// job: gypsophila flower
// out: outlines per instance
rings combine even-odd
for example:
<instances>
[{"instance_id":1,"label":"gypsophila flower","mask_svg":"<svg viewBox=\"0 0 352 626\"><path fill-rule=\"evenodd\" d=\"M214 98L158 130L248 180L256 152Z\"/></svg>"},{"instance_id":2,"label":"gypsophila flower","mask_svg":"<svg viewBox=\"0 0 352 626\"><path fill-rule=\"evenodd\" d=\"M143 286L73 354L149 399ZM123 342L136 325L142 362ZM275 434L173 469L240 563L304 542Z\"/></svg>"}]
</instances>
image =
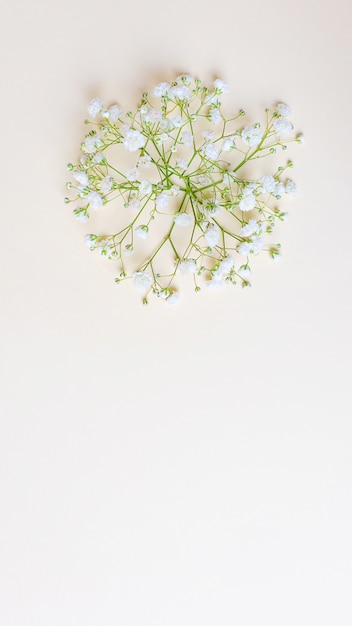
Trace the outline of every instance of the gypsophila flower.
<instances>
[{"instance_id":1,"label":"gypsophila flower","mask_svg":"<svg viewBox=\"0 0 352 626\"><path fill-rule=\"evenodd\" d=\"M254 147L258 146L262 138L263 134L259 126L246 126L242 131L241 136L243 141L249 145L249 146Z\"/></svg>"},{"instance_id":2,"label":"gypsophila flower","mask_svg":"<svg viewBox=\"0 0 352 626\"><path fill-rule=\"evenodd\" d=\"M144 146L146 142L146 138L137 130L129 129L126 133L123 144L128 150L132 152L136 151Z\"/></svg>"},{"instance_id":3,"label":"gypsophila flower","mask_svg":"<svg viewBox=\"0 0 352 626\"><path fill-rule=\"evenodd\" d=\"M279 136L280 137L286 137L290 135L293 129L293 126L291 122L286 119L281 117L274 120L273 125L274 129Z\"/></svg>"},{"instance_id":4,"label":"gypsophila flower","mask_svg":"<svg viewBox=\"0 0 352 626\"><path fill-rule=\"evenodd\" d=\"M175 214L174 220L175 224L179 225L180 226L189 226L193 221L193 219L191 215L185 213Z\"/></svg>"},{"instance_id":5,"label":"gypsophila flower","mask_svg":"<svg viewBox=\"0 0 352 626\"><path fill-rule=\"evenodd\" d=\"M274 260L281 258L281 244L272 244L270 237L277 222L286 222L289 214L280 208L281 199L286 195L294 196L297 191L296 183L285 174L293 162L264 164L280 148L287 148L286 142L304 143L302 132L285 142L293 130L290 107L281 101L266 109L259 121L253 120L242 122L243 110L226 115L222 106L222 95L229 93L229 86L218 77L210 88L189 74L181 74L172 82L161 82L154 87L151 98L144 92L136 109L123 113L119 105L104 106L100 97L93 98L88 105L89 129L83 140L76 164L70 163L67 167L73 179L66 185L72 198L65 198L65 203L73 203L73 216L83 224L93 217L95 222L103 212L105 223L116 222L113 232L85 235L86 246L117 267L116 284L129 280L146 304L153 295L169 306L178 301L181 282L190 277L197 293L201 283L215 290L239 283L245 290L251 286L249 260L257 255L266 254ZM111 211L92 212L111 203ZM148 177L144 179L144 169L148 170Z\"/></svg>"},{"instance_id":6,"label":"gypsophila flower","mask_svg":"<svg viewBox=\"0 0 352 626\"><path fill-rule=\"evenodd\" d=\"M98 113L102 110L103 106L101 99L98 97L96 97L91 100L87 109L89 114L92 118L95 118Z\"/></svg>"},{"instance_id":7,"label":"gypsophila flower","mask_svg":"<svg viewBox=\"0 0 352 626\"><path fill-rule=\"evenodd\" d=\"M141 291L145 291L149 287L151 286L153 282L151 277L148 273L144 272L136 272L132 275L133 281L133 285L137 290Z\"/></svg>"},{"instance_id":8,"label":"gypsophila flower","mask_svg":"<svg viewBox=\"0 0 352 626\"><path fill-rule=\"evenodd\" d=\"M291 109L290 108L287 104L283 103L278 103L277 108L278 111L281 116L286 117L291 115L292 113Z\"/></svg>"}]
</instances>

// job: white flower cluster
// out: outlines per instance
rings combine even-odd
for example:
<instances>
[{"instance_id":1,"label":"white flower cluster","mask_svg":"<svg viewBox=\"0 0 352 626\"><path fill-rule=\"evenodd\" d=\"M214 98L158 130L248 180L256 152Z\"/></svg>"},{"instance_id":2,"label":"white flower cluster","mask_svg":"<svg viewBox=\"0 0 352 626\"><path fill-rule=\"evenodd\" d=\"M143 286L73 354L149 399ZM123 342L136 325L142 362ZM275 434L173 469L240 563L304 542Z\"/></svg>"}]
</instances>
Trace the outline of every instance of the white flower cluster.
<instances>
[{"instance_id":1,"label":"white flower cluster","mask_svg":"<svg viewBox=\"0 0 352 626\"><path fill-rule=\"evenodd\" d=\"M279 199L297 194L296 183L286 176L286 170L292 167L291 161L271 171L266 169L258 179L248 180L244 174L250 161L272 155L279 148L286 149L289 142L304 143L304 136L300 133L294 136L290 106L281 102L266 112L265 123L242 124L244 112L240 110L229 118L223 115L221 98L231 90L222 79L216 79L210 89L195 77L185 74L170 82L161 82L153 88L151 97L145 92L136 111L124 114L117 103L106 108L99 97L93 98L88 106L88 115L94 120L81 145L81 155L77 165L68 164L74 181L66 184L74 195L64 201L75 204L74 215L81 222L89 221L91 212L102 211L108 203L114 203L118 228L111 234L87 234L84 240L90 249L117 263L118 269L117 283L130 279L133 286L144 294L143 301L147 303L149 293L153 293L168 305L178 301L177 276L191 274L196 291L200 291L199 281L212 288L237 283L250 287L250 258L265 249L274 261L281 257L280 243L273 245L265 239L272 233L276 220L287 221L288 214L277 207ZM169 251L169 267L164 267L167 247ZM123 152L129 153L128 166L124 165ZM142 254L135 255L139 261L132 263L137 247Z\"/></svg>"}]
</instances>

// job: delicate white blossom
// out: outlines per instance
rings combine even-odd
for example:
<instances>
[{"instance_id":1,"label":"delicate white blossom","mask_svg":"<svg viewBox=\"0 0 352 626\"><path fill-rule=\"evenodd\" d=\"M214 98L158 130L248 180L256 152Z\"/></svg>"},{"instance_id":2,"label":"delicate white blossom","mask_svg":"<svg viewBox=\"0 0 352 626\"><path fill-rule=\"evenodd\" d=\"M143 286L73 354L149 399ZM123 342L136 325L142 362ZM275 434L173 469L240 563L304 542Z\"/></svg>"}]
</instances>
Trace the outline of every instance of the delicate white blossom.
<instances>
[{"instance_id":1,"label":"delicate white blossom","mask_svg":"<svg viewBox=\"0 0 352 626\"><path fill-rule=\"evenodd\" d=\"M286 183L285 188L286 193L290 195L294 195L297 193L297 189L296 184L294 181L289 179Z\"/></svg>"},{"instance_id":2,"label":"delicate white blossom","mask_svg":"<svg viewBox=\"0 0 352 626\"><path fill-rule=\"evenodd\" d=\"M204 235L205 240L209 247L213 248L214 247L218 244L220 234L219 230L216 226L212 225L210 225L205 232Z\"/></svg>"},{"instance_id":3,"label":"delicate white blossom","mask_svg":"<svg viewBox=\"0 0 352 626\"><path fill-rule=\"evenodd\" d=\"M86 173L87 172L82 171L78 170L80 171L74 171L73 173L73 177L83 186L87 186L88 184L88 177Z\"/></svg>"},{"instance_id":4,"label":"delicate white blossom","mask_svg":"<svg viewBox=\"0 0 352 626\"><path fill-rule=\"evenodd\" d=\"M186 226L190 225L193 221L193 219L191 215L186 213L178 213L180 214L176 214L174 218L174 222L179 226Z\"/></svg>"},{"instance_id":5,"label":"delicate white blossom","mask_svg":"<svg viewBox=\"0 0 352 626\"><path fill-rule=\"evenodd\" d=\"M227 83L220 79L216 79L213 84L215 89L220 93L228 94L230 91L230 89Z\"/></svg>"},{"instance_id":6,"label":"delicate white blossom","mask_svg":"<svg viewBox=\"0 0 352 626\"><path fill-rule=\"evenodd\" d=\"M98 192L94 191L90 191L87 196L87 200L89 201L91 208L95 210L99 208L103 205L103 197Z\"/></svg>"},{"instance_id":7,"label":"delicate white blossom","mask_svg":"<svg viewBox=\"0 0 352 626\"><path fill-rule=\"evenodd\" d=\"M287 104L283 103L278 103L277 108L278 111L281 116L286 117L291 115L292 113L291 109L290 108Z\"/></svg>"},{"instance_id":8,"label":"delicate white blossom","mask_svg":"<svg viewBox=\"0 0 352 626\"><path fill-rule=\"evenodd\" d=\"M196 263L193 259L186 259L182 261L181 261L179 265L179 270L181 274L193 274L195 273L197 268Z\"/></svg>"},{"instance_id":9,"label":"delicate white blossom","mask_svg":"<svg viewBox=\"0 0 352 626\"><path fill-rule=\"evenodd\" d=\"M262 139L263 133L259 126L254 125L252 126L247 126L243 129L241 134L242 140L250 146L254 147L258 146Z\"/></svg>"},{"instance_id":10,"label":"delicate white blossom","mask_svg":"<svg viewBox=\"0 0 352 626\"><path fill-rule=\"evenodd\" d=\"M140 238L144 240L146 240L148 237L148 233L149 231L148 226L144 225L143 225L135 228L135 234Z\"/></svg>"},{"instance_id":11,"label":"delicate white blossom","mask_svg":"<svg viewBox=\"0 0 352 626\"><path fill-rule=\"evenodd\" d=\"M95 118L97 114L101 111L103 107L103 103L99 97L94 97L90 102L87 109L89 114L92 118Z\"/></svg>"},{"instance_id":12,"label":"delicate white blossom","mask_svg":"<svg viewBox=\"0 0 352 626\"><path fill-rule=\"evenodd\" d=\"M289 136L293 129L293 126L291 122L286 119L282 117L278 117L280 118L276 118L273 122L273 127L275 131L279 136L280 137L285 137Z\"/></svg>"},{"instance_id":13,"label":"delicate white blossom","mask_svg":"<svg viewBox=\"0 0 352 626\"><path fill-rule=\"evenodd\" d=\"M249 193L245 195L244 194L239 204L240 209L244 212L247 212L253 210L256 204L256 199L253 193Z\"/></svg>"},{"instance_id":14,"label":"delicate white blossom","mask_svg":"<svg viewBox=\"0 0 352 626\"><path fill-rule=\"evenodd\" d=\"M156 198L155 202L158 209L163 209L167 208L169 202L169 198L167 194L165 192L161 192Z\"/></svg>"},{"instance_id":15,"label":"delicate white blossom","mask_svg":"<svg viewBox=\"0 0 352 626\"><path fill-rule=\"evenodd\" d=\"M136 151L144 146L146 142L146 138L137 130L129 129L126 134L124 140L123 144L128 150L132 152Z\"/></svg>"},{"instance_id":16,"label":"delicate white blossom","mask_svg":"<svg viewBox=\"0 0 352 626\"><path fill-rule=\"evenodd\" d=\"M144 272L136 272L132 275L133 281L133 285L136 289L140 291L145 291L147 288L151 286L153 281L151 277L148 273Z\"/></svg>"}]
</instances>

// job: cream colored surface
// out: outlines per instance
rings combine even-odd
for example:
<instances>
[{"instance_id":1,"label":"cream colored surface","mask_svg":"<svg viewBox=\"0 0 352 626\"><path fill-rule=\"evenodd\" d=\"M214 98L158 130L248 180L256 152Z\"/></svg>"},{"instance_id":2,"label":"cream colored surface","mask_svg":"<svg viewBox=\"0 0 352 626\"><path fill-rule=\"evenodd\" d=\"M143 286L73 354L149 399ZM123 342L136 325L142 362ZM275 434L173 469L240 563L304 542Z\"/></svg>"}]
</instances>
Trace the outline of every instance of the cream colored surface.
<instances>
[{"instance_id":1,"label":"cream colored surface","mask_svg":"<svg viewBox=\"0 0 352 626\"><path fill-rule=\"evenodd\" d=\"M320 2L289 1L207 3L117 2L14 0L2 9L1 32L2 129L1 133L2 401L0 476L0 623L4 626L216 626L348 626L352 623L351 466L351 243L350 154L351 126L351 13L344 0ZM248 121L256 121L262 108L280 99L292 106L296 128L305 132L307 143L289 150L300 195L289 204L290 222L279 230L284 256L280 265L258 258L251 292L236 289L196 294L186 287L180 305L170 310L157 302L144 309L131 286L115 287L113 268L85 247L81 239L90 228L77 223L64 203L67 161L77 159L87 101L95 94L132 108L141 91L186 70L209 82L219 75L233 87L229 102L248 111Z\"/></svg>"}]
</instances>

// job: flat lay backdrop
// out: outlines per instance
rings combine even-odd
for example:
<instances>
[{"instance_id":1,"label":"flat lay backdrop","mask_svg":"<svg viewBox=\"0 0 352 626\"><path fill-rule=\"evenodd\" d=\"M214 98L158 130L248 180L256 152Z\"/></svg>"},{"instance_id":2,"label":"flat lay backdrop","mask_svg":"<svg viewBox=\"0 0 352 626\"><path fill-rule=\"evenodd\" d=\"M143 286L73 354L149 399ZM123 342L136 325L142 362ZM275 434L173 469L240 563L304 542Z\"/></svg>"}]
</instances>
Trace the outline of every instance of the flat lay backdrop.
<instances>
[{"instance_id":1,"label":"flat lay backdrop","mask_svg":"<svg viewBox=\"0 0 352 626\"><path fill-rule=\"evenodd\" d=\"M351 462L351 123L351 12L345 0L240 2L133 2L77 0L11 0L1 8L1 347L0 501L0 623L4 626L221 626L348 626L352 623ZM304 147L293 144L286 153L296 163L292 175L301 193L286 205L291 220L278 231L284 258L276 265L263 255L257 259L252 289L202 290L198 295L186 286L178 306L168 308L158 301L144 308L131 285L114 286L112 266L87 249L82 241L90 226L77 223L65 203L66 163L78 159L88 101L95 95L132 109L142 91L183 72L193 73L209 84L219 76L233 88L226 101L246 110L248 123L259 120L264 107L280 100L291 106L295 128L306 135Z\"/></svg>"}]
</instances>

